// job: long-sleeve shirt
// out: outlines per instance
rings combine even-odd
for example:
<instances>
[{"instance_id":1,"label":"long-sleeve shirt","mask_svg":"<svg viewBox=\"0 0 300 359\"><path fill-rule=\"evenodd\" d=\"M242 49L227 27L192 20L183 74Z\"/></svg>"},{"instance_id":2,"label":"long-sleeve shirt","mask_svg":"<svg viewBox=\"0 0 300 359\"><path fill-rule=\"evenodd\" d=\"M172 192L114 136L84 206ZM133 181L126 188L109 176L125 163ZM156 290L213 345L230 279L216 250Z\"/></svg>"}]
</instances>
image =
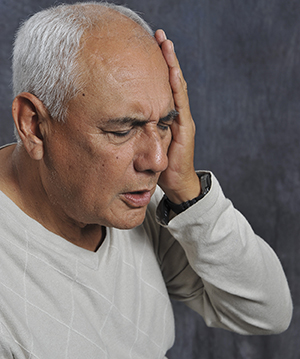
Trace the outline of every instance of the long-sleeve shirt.
<instances>
[{"instance_id":1,"label":"long-sleeve shirt","mask_svg":"<svg viewBox=\"0 0 300 359\"><path fill-rule=\"evenodd\" d=\"M204 198L182 213L173 217L167 225L160 224L162 192L158 189L152 198L143 224L131 230L107 228L105 240L96 252L82 249L49 231L18 208L10 199L0 191L0 358L11 359L39 358L44 359L81 358L98 359L135 358L162 359L174 341L174 320L170 298L181 300L202 315L208 325L224 328L243 334L261 334L276 333L286 329L291 319L292 306L290 294L286 279L279 261L272 249L260 238L254 234L249 224L224 196L216 179L212 176L212 188Z\"/></svg>"}]
</instances>

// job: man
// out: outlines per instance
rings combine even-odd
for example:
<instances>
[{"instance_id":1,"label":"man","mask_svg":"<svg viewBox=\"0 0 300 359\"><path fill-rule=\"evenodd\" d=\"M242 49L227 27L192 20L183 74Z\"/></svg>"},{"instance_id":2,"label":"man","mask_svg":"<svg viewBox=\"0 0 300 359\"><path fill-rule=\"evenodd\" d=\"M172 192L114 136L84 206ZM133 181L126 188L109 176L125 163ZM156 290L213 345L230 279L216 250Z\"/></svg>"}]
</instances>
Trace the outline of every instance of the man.
<instances>
[{"instance_id":1,"label":"man","mask_svg":"<svg viewBox=\"0 0 300 359\"><path fill-rule=\"evenodd\" d=\"M182 301L202 315L207 324L246 334L278 333L286 329L291 319L292 304L286 279L276 255L264 241L255 235L247 222L224 196L213 174L194 171L193 160L195 127L189 109L187 90L172 44L161 29L153 37L149 28L136 14L125 8L107 4L87 3L61 6L38 13L23 24L16 39L13 62L15 99L12 108L19 143L2 148L0 152L1 298L0 304L1 322L0 352L2 358L162 358L174 342L174 321L169 297Z\"/></svg>"}]
</instances>

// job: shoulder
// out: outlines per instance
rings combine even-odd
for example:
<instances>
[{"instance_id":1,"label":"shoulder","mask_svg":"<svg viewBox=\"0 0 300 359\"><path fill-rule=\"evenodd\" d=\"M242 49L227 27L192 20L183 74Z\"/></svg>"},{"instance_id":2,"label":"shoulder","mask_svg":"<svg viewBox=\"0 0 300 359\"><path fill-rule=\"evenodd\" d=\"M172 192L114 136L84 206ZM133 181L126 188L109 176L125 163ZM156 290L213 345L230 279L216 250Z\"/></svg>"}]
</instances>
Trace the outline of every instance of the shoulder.
<instances>
[{"instance_id":1,"label":"shoulder","mask_svg":"<svg viewBox=\"0 0 300 359\"><path fill-rule=\"evenodd\" d=\"M13 191L14 182L13 177L13 169L12 158L13 152L16 146L16 144L11 144L0 147L0 190L9 196L9 193Z\"/></svg>"}]
</instances>

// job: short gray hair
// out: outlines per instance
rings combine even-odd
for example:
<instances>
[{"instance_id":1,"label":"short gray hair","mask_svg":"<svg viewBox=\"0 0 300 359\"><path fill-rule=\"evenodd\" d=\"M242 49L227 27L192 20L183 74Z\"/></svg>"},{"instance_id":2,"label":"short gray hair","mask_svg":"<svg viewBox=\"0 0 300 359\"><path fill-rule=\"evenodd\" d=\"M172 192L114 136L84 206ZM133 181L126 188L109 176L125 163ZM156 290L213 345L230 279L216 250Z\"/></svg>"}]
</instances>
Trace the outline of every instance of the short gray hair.
<instances>
[{"instance_id":1,"label":"short gray hair","mask_svg":"<svg viewBox=\"0 0 300 359\"><path fill-rule=\"evenodd\" d=\"M76 3L72 5L63 4L38 12L22 24L16 35L13 54L13 83L14 97L23 92L28 92L34 95L42 101L52 118L58 121L64 121L67 113L67 103L80 91L79 84L80 70L78 60L82 36L99 24L107 11L112 9L136 22L153 37L153 32L149 26L137 13L126 7L105 2L88 2L84 3Z\"/></svg>"}]
</instances>

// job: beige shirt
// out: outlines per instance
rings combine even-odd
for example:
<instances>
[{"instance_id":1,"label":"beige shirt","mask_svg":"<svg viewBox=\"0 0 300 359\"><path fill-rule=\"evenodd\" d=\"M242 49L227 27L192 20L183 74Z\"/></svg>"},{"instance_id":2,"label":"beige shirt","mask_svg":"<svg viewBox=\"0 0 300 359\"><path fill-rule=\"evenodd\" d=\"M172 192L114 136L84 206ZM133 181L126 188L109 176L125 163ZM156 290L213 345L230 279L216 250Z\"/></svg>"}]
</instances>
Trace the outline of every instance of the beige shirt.
<instances>
[{"instance_id":1,"label":"beige shirt","mask_svg":"<svg viewBox=\"0 0 300 359\"><path fill-rule=\"evenodd\" d=\"M162 359L174 341L174 319L169 297L180 300L201 314L208 325L224 328L244 334L264 334L280 332L289 325L292 308L290 293L282 268L274 252L264 241L254 234L249 224L224 196L217 181L213 176L212 189L204 198L187 210L173 218L165 228L156 222L156 209L163 193L158 189L152 199L143 225L131 230L107 229L107 236L98 251L94 253L78 247L47 230L20 210L10 199L0 191L0 358L24 359L29 357L44 359L81 358L98 359L137 358Z\"/></svg>"}]
</instances>

